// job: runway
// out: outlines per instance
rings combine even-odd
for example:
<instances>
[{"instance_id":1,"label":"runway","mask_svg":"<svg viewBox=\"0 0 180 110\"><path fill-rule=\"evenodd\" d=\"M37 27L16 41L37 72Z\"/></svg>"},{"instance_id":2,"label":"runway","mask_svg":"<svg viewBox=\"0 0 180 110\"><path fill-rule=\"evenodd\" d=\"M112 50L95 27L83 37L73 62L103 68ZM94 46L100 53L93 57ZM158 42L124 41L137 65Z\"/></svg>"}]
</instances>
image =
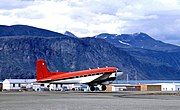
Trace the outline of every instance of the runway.
<instances>
[{"instance_id":1,"label":"runway","mask_svg":"<svg viewBox=\"0 0 180 110\"><path fill-rule=\"evenodd\" d=\"M0 92L0 110L53 110L176 110L180 108L180 98L179 93L163 93L163 95L158 93L152 93L130 92L119 92L115 93L91 92L42 92Z\"/></svg>"}]
</instances>

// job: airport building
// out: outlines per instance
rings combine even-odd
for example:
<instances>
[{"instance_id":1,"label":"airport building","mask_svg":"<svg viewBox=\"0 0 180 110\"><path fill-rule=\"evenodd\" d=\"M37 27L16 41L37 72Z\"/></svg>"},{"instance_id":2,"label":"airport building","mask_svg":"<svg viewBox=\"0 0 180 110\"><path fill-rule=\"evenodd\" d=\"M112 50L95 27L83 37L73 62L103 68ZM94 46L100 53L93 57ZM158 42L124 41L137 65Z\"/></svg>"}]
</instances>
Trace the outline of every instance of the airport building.
<instances>
[{"instance_id":1,"label":"airport building","mask_svg":"<svg viewBox=\"0 0 180 110\"><path fill-rule=\"evenodd\" d=\"M61 90L68 91L72 91L70 90L77 91L89 91L89 86L84 84L63 84L51 83L38 83L37 84L36 79L6 79L2 82L0 82L0 91L17 91L21 90L46 91L63 91ZM115 84L107 85L107 87L106 92L110 92L125 91L180 91L180 83L154 83L152 84ZM97 91L100 89L96 89Z\"/></svg>"},{"instance_id":2,"label":"airport building","mask_svg":"<svg viewBox=\"0 0 180 110\"><path fill-rule=\"evenodd\" d=\"M156 83L152 84L113 84L111 85L112 91L180 91L180 83Z\"/></svg>"},{"instance_id":3,"label":"airport building","mask_svg":"<svg viewBox=\"0 0 180 110\"><path fill-rule=\"evenodd\" d=\"M23 90L32 89L32 86L35 81L36 83L36 79L6 79L2 82L3 86L2 88L4 92L5 91L7 90L8 91L16 91Z\"/></svg>"},{"instance_id":4,"label":"airport building","mask_svg":"<svg viewBox=\"0 0 180 110\"><path fill-rule=\"evenodd\" d=\"M88 91L89 87L81 84L65 84L61 85L63 84L51 83L52 84L48 83L40 83L36 82L36 79L6 79L1 83L0 84L0 91L1 89L1 84L2 86L2 90L5 91L19 91L23 90L34 91L63 91L61 90L69 91L73 90L74 91Z\"/></svg>"},{"instance_id":5,"label":"airport building","mask_svg":"<svg viewBox=\"0 0 180 110\"><path fill-rule=\"evenodd\" d=\"M180 91L180 83L161 83L161 91Z\"/></svg>"},{"instance_id":6,"label":"airport building","mask_svg":"<svg viewBox=\"0 0 180 110\"><path fill-rule=\"evenodd\" d=\"M131 85L129 84L111 84L112 88L111 86L112 90L110 90L114 92L119 91L126 91L128 85L129 86Z\"/></svg>"},{"instance_id":7,"label":"airport building","mask_svg":"<svg viewBox=\"0 0 180 110\"><path fill-rule=\"evenodd\" d=\"M136 88L140 88L137 90L142 91L180 91L180 83L157 83L153 84L147 84L137 85L138 87Z\"/></svg>"},{"instance_id":8,"label":"airport building","mask_svg":"<svg viewBox=\"0 0 180 110\"><path fill-rule=\"evenodd\" d=\"M5 91L18 91L23 90L38 91L60 91L65 90L66 92L66 90L70 91L68 90L81 91L88 91L88 87L83 85L78 84L74 85L76 84L65 84L61 85L63 84L51 83L52 84L48 83L38 83L37 84L36 79L5 79L2 83L2 90ZM1 83L0 85L0 91L1 89Z\"/></svg>"}]
</instances>

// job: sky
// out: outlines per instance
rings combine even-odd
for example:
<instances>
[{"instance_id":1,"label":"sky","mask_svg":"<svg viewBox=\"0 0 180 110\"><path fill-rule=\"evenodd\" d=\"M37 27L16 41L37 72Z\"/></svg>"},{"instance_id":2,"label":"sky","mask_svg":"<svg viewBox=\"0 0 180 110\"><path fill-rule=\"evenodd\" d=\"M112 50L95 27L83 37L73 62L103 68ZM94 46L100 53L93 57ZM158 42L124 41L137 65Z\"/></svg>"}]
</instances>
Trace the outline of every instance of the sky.
<instances>
[{"instance_id":1,"label":"sky","mask_svg":"<svg viewBox=\"0 0 180 110\"><path fill-rule=\"evenodd\" d=\"M180 45L180 0L0 0L0 25L11 25L20 24L33 26L50 30L62 33L69 31L73 33L79 37L87 37L94 36L101 33L120 34L129 34L143 32L148 34L155 39L163 41L169 43L173 44Z\"/></svg>"}]
</instances>

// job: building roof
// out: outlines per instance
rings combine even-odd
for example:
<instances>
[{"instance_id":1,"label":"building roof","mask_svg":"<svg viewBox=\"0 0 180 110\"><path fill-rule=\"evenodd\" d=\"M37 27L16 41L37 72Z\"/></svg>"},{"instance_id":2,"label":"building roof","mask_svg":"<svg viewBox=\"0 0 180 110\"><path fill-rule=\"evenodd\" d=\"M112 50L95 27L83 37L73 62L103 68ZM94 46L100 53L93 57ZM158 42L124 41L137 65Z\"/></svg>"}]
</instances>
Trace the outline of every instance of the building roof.
<instances>
[{"instance_id":1,"label":"building roof","mask_svg":"<svg viewBox=\"0 0 180 110\"><path fill-rule=\"evenodd\" d=\"M2 82L16 83L29 83L36 82L36 79L6 79Z\"/></svg>"},{"instance_id":2,"label":"building roof","mask_svg":"<svg viewBox=\"0 0 180 110\"><path fill-rule=\"evenodd\" d=\"M152 84L145 84L148 85L180 85L180 83L154 83Z\"/></svg>"}]
</instances>

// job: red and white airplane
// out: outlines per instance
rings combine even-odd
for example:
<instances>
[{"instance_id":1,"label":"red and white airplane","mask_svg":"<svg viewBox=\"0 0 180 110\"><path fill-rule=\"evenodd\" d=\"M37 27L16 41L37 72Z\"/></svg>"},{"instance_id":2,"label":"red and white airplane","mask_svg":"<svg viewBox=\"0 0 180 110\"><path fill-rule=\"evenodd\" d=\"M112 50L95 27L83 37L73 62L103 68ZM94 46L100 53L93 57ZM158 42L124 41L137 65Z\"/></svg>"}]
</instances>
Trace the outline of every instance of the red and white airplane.
<instances>
[{"instance_id":1,"label":"red and white airplane","mask_svg":"<svg viewBox=\"0 0 180 110\"><path fill-rule=\"evenodd\" d=\"M91 92L92 91L96 90L94 86L98 85L102 85L101 88L102 91L106 90L106 85L107 85L113 82L116 78L118 76L122 74L122 72L118 72L118 68L114 67L109 67L93 69L79 71L69 72L51 72L49 71L45 62L43 59L38 59L36 63L36 76L37 82L45 83L46 82L50 83L65 84L88 84L90 88Z\"/></svg>"}]
</instances>

